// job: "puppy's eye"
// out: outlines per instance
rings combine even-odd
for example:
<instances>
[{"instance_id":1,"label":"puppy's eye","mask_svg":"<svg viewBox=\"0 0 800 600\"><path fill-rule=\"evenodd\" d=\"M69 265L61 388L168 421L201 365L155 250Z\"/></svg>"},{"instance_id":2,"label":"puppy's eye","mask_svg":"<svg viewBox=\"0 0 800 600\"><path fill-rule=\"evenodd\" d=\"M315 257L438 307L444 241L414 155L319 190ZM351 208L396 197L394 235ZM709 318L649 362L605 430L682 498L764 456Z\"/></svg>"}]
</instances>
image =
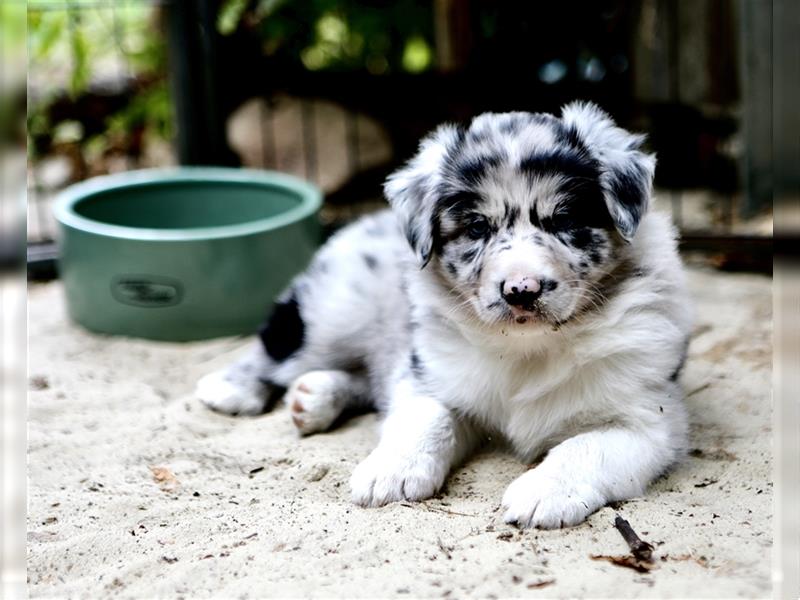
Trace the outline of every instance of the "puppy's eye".
<instances>
[{"instance_id":1,"label":"puppy's eye","mask_svg":"<svg viewBox=\"0 0 800 600\"><path fill-rule=\"evenodd\" d=\"M562 231L572 229L577 226L576 220L570 215L566 213L557 213L552 216L550 223L554 231Z\"/></svg>"},{"instance_id":2,"label":"puppy's eye","mask_svg":"<svg viewBox=\"0 0 800 600\"><path fill-rule=\"evenodd\" d=\"M489 224L487 219L482 216L475 216L470 222L467 227L467 233L469 237L476 240L485 237L489 230Z\"/></svg>"}]
</instances>

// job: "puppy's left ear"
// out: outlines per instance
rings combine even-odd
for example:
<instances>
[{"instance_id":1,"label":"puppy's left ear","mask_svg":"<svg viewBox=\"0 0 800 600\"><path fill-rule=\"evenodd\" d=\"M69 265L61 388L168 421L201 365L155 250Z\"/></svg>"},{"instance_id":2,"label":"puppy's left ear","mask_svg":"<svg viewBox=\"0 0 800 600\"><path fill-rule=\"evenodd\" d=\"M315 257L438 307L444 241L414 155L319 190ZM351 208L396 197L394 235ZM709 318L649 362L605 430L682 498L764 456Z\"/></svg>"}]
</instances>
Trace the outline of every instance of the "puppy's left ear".
<instances>
[{"instance_id":1,"label":"puppy's left ear","mask_svg":"<svg viewBox=\"0 0 800 600\"><path fill-rule=\"evenodd\" d=\"M438 198L437 194L442 178L441 167L449 147L456 142L459 135L458 129L450 125L443 125L422 140L417 154L404 166L390 175L384 185L385 195L398 219L410 245L419 259L421 269L425 267L433 256L435 229L435 211Z\"/></svg>"},{"instance_id":2,"label":"puppy's left ear","mask_svg":"<svg viewBox=\"0 0 800 600\"><path fill-rule=\"evenodd\" d=\"M656 156L639 151L646 136L633 134L617 126L608 114L592 103L574 102L562 108L562 120L566 127L576 134L589 152L600 164L601 169L600 182L603 189L606 205L618 231L625 240L631 241L642 217L649 208Z\"/></svg>"}]
</instances>

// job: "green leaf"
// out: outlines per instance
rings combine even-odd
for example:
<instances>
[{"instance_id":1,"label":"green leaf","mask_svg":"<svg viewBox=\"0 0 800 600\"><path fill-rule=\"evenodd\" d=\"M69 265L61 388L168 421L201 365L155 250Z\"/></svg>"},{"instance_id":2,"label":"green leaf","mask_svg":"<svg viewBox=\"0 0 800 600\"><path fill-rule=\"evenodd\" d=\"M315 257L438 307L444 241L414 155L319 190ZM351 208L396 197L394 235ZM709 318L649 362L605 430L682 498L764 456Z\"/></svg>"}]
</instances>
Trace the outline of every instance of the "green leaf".
<instances>
[{"instance_id":1,"label":"green leaf","mask_svg":"<svg viewBox=\"0 0 800 600\"><path fill-rule=\"evenodd\" d=\"M77 96L81 92L87 87L91 74L89 60L89 47L86 39L81 30L77 28L71 33L70 44L73 61L73 68L70 80L70 91L73 96Z\"/></svg>"},{"instance_id":2,"label":"green leaf","mask_svg":"<svg viewBox=\"0 0 800 600\"><path fill-rule=\"evenodd\" d=\"M217 29L223 35L229 35L235 31L248 4L248 0L226 0L219 10L217 21Z\"/></svg>"},{"instance_id":3,"label":"green leaf","mask_svg":"<svg viewBox=\"0 0 800 600\"><path fill-rule=\"evenodd\" d=\"M29 14L28 22L33 54L36 59L41 59L48 56L64 31L66 22L64 13L55 11L50 13Z\"/></svg>"},{"instance_id":4,"label":"green leaf","mask_svg":"<svg viewBox=\"0 0 800 600\"><path fill-rule=\"evenodd\" d=\"M267 17L271 15L279 9L281 5L285 3L286 0L260 0L256 10L256 14L259 18L263 18Z\"/></svg>"}]
</instances>

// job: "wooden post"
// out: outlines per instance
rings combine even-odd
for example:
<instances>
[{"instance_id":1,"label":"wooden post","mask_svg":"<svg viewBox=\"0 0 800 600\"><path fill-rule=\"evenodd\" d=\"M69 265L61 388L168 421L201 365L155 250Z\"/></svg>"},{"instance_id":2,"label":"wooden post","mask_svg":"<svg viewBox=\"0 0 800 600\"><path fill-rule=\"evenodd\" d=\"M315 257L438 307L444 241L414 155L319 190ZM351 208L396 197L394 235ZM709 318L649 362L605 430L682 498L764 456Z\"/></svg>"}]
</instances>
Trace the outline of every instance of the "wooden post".
<instances>
[{"instance_id":1,"label":"wooden post","mask_svg":"<svg viewBox=\"0 0 800 600\"><path fill-rule=\"evenodd\" d=\"M741 204L741 216L749 216L771 203L773 190L772 143L772 2L768 0L739 0L740 20L742 101L742 122L744 145L742 164L744 200Z\"/></svg>"},{"instance_id":2,"label":"wooden post","mask_svg":"<svg viewBox=\"0 0 800 600\"><path fill-rule=\"evenodd\" d=\"M222 112L219 97L217 43L219 35L216 29L216 15L217 3L213 0L175 0L164 4L168 29L169 67L176 125L176 143L179 162L184 165L234 165L238 162L233 152L228 148L225 131L225 116Z\"/></svg>"}]
</instances>

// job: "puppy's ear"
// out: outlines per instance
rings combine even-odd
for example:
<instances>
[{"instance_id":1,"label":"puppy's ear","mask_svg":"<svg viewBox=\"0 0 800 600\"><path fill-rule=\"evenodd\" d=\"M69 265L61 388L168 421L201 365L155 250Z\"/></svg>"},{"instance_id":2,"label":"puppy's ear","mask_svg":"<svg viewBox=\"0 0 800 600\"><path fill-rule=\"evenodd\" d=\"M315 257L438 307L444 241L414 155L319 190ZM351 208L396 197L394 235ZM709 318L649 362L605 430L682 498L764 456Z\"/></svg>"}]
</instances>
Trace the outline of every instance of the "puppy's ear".
<instances>
[{"instance_id":1,"label":"puppy's ear","mask_svg":"<svg viewBox=\"0 0 800 600\"><path fill-rule=\"evenodd\" d=\"M624 239L629 241L633 238L639 223L649 206L656 156L639 151L646 136L632 134L616 126L608 114L592 103L574 102L562 108L562 120L570 135L577 138L600 164L601 171L600 180L607 207L617 229Z\"/></svg>"},{"instance_id":2,"label":"puppy's ear","mask_svg":"<svg viewBox=\"0 0 800 600\"><path fill-rule=\"evenodd\" d=\"M389 176L384 186L385 195L398 219L411 247L417 255L422 269L426 266L432 257L434 246L437 192L441 188L442 174L442 165L448 151L457 140L460 134L456 127L449 125L443 125L423 140L416 155L404 166Z\"/></svg>"}]
</instances>

